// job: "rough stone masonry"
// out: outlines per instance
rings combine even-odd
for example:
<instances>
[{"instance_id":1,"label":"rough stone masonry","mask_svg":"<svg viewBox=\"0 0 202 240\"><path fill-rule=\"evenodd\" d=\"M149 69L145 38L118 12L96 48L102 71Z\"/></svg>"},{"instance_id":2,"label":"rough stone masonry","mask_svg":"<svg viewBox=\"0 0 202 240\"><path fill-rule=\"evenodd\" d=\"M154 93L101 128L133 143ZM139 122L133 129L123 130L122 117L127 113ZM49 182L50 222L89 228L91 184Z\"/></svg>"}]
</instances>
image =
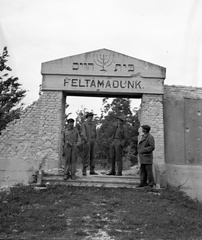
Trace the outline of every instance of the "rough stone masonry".
<instances>
[{"instance_id":1,"label":"rough stone masonry","mask_svg":"<svg viewBox=\"0 0 202 240\"><path fill-rule=\"evenodd\" d=\"M20 119L14 121L8 124L7 128L2 133L0 137L0 181L1 185L12 185L20 182L27 183L33 173L41 167L45 170L51 168L58 167L60 156L61 135L62 127L61 120L64 113L64 101L62 92L52 91L46 91L40 96L39 100L35 102L30 106L26 108Z\"/></svg>"}]
</instances>

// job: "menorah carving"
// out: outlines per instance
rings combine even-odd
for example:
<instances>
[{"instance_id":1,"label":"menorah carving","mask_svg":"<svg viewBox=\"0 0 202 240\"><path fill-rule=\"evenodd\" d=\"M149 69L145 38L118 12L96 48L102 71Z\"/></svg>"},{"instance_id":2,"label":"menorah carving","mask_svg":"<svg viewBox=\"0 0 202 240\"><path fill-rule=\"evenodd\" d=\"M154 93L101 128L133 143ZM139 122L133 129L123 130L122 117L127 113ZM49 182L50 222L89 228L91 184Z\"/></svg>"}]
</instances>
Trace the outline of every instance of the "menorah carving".
<instances>
[{"instance_id":1,"label":"menorah carving","mask_svg":"<svg viewBox=\"0 0 202 240\"><path fill-rule=\"evenodd\" d=\"M105 67L107 67L111 65L113 61L114 57L115 56L104 54L95 54L94 56L94 60L95 64L101 67L102 69L99 71L106 71Z\"/></svg>"}]
</instances>

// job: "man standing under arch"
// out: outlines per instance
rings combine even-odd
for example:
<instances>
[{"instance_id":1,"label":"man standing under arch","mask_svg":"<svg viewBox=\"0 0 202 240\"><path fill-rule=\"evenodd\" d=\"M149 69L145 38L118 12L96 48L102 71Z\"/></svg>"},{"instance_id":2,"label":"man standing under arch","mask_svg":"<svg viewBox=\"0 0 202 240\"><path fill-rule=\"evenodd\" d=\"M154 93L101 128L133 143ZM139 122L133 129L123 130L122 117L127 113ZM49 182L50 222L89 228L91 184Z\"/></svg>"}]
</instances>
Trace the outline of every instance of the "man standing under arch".
<instances>
[{"instance_id":1,"label":"man standing under arch","mask_svg":"<svg viewBox=\"0 0 202 240\"><path fill-rule=\"evenodd\" d=\"M70 178L71 177L73 181L74 180L76 179L75 175L76 171L76 167L78 154L78 145L79 147L81 143L81 139L78 131L74 126L74 119L71 118L67 120L67 125L64 131L63 136L64 145L63 154L65 159L64 168L64 180L66 180Z\"/></svg>"},{"instance_id":2,"label":"man standing under arch","mask_svg":"<svg viewBox=\"0 0 202 240\"><path fill-rule=\"evenodd\" d=\"M124 126L125 121L124 117L120 116L118 117L117 118L117 126L112 137L112 142L110 145L110 153L111 171L106 175L113 175L122 176L122 172L123 164L122 159L123 153L123 149L126 145L128 138L127 130L125 124ZM117 175L116 173L115 166L117 162Z\"/></svg>"},{"instance_id":3,"label":"man standing under arch","mask_svg":"<svg viewBox=\"0 0 202 240\"><path fill-rule=\"evenodd\" d=\"M90 165L90 175L97 175L97 174L94 169L95 169L95 143L97 134L96 133L96 126L93 122L93 118L94 114L91 112L86 114L86 121L83 123L81 131L81 136L84 143L83 149L84 147L83 154L83 175L86 176L86 170L89 165Z\"/></svg>"}]
</instances>

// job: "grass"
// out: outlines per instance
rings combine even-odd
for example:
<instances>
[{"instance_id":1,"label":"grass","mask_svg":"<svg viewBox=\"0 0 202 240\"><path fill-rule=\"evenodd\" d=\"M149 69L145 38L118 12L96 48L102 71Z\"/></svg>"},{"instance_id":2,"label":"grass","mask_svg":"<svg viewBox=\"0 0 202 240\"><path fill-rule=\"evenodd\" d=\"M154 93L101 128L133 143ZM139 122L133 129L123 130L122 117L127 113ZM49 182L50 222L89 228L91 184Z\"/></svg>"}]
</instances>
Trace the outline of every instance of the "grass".
<instances>
[{"instance_id":1,"label":"grass","mask_svg":"<svg viewBox=\"0 0 202 240\"><path fill-rule=\"evenodd\" d=\"M146 240L175 239L181 240L192 239L199 239L202 235L202 204L201 204L190 199L181 192L167 189L163 190L144 191L139 189L82 187L59 185L48 186L45 190L35 190L33 185L28 186L17 186L10 189L10 192L0 192L0 239L62 239L78 240L83 239L112 239L125 240L142 239Z\"/></svg>"}]
</instances>

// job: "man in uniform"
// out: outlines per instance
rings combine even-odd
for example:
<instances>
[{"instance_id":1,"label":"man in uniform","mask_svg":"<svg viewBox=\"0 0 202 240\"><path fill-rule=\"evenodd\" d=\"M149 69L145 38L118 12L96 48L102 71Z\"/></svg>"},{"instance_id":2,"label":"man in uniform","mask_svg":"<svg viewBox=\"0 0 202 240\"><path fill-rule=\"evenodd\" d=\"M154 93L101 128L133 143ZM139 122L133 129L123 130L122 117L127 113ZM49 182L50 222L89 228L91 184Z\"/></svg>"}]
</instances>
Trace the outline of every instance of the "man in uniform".
<instances>
[{"instance_id":1,"label":"man in uniform","mask_svg":"<svg viewBox=\"0 0 202 240\"><path fill-rule=\"evenodd\" d=\"M64 131L64 135L63 138L64 142L64 146L63 153L65 161L64 164L64 180L66 180L70 177L74 180L76 179L75 175L76 171L76 167L78 155L78 147L81 143L81 139L78 131L74 126L74 119L71 118L67 120L67 126Z\"/></svg>"},{"instance_id":2,"label":"man in uniform","mask_svg":"<svg viewBox=\"0 0 202 240\"><path fill-rule=\"evenodd\" d=\"M123 164L122 162L123 148L126 146L128 137L126 126L124 125L125 121L124 117L120 116L118 117L117 118L117 126L112 137L112 142L110 145L110 153L111 171L106 175L116 175L115 164L116 162L117 164L117 174L118 176L122 176L122 172Z\"/></svg>"},{"instance_id":3,"label":"man in uniform","mask_svg":"<svg viewBox=\"0 0 202 240\"><path fill-rule=\"evenodd\" d=\"M83 150L83 175L86 176L86 170L89 165L90 165L90 174L93 175L97 175L97 174L94 169L95 169L95 158L94 160L95 154L95 150L96 132L96 127L94 123L93 122L93 115L95 115L91 112L86 114L86 121L83 123L81 131L81 137L84 143Z\"/></svg>"},{"instance_id":4,"label":"man in uniform","mask_svg":"<svg viewBox=\"0 0 202 240\"><path fill-rule=\"evenodd\" d=\"M154 138L150 133L150 126L146 125L144 125L140 127L142 127L142 131L143 133L142 138L139 143L138 146L138 150L140 165L140 185L137 187L143 187L148 186L153 187L155 184L152 170L153 158L153 152L155 148L155 143ZM148 179L148 183L147 181Z\"/></svg>"}]
</instances>

